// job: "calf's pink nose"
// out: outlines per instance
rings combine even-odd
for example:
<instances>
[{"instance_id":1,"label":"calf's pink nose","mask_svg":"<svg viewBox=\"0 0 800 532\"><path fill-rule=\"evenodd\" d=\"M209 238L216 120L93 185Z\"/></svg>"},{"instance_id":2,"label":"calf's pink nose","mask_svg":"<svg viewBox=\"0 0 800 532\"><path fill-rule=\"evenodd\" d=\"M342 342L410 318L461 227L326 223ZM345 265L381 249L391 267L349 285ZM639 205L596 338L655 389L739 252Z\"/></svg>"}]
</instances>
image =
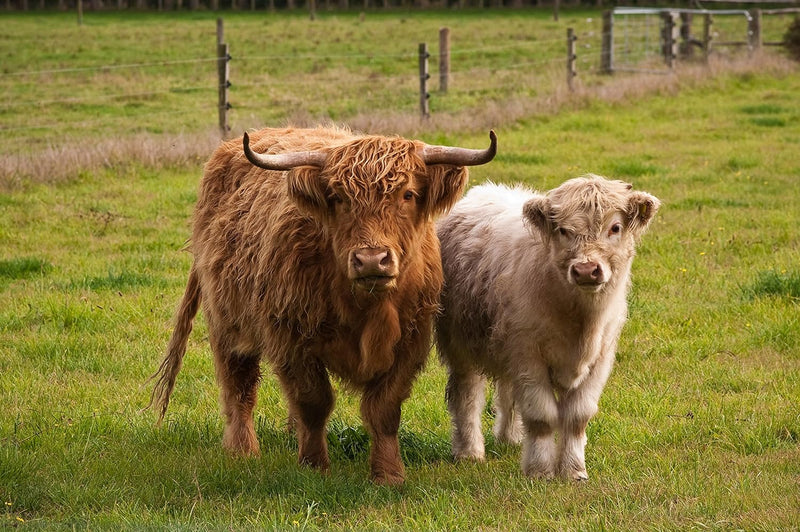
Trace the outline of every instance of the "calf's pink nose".
<instances>
[{"instance_id":1,"label":"calf's pink nose","mask_svg":"<svg viewBox=\"0 0 800 532\"><path fill-rule=\"evenodd\" d=\"M599 283L602 279L602 270L600 266L597 262L590 261L588 262L579 263L573 265L571 271L573 278L577 284L594 284Z\"/></svg>"}]
</instances>

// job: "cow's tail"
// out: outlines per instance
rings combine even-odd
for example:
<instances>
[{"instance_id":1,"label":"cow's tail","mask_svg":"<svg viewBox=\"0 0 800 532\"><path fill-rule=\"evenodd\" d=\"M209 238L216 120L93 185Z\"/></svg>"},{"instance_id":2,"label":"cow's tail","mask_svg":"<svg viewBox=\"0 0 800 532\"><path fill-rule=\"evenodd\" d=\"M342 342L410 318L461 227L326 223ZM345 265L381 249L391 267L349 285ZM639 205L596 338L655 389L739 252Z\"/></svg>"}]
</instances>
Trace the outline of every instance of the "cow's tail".
<instances>
[{"instance_id":1,"label":"cow's tail","mask_svg":"<svg viewBox=\"0 0 800 532\"><path fill-rule=\"evenodd\" d=\"M159 412L158 424L162 422L167 410L171 394L185 354L189 336L193 326L193 320L197 313L201 297L200 285L197 273L193 265L190 271L188 282L178 310L175 317L174 329L166 350L164 357L156 373L151 376L149 380L156 380L148 407L155 405Z\"/></svg>"}]
</instances>

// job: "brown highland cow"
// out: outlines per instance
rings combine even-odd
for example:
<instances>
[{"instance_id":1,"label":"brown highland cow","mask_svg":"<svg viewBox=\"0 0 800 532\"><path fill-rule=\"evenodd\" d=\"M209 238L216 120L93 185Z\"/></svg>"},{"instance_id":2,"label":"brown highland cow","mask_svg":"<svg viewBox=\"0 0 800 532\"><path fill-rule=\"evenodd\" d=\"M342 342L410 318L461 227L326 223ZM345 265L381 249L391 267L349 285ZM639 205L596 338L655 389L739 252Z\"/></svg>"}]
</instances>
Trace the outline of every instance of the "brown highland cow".
<instances>
[{"instance_id":1,"label":"brown highland cow","mask_svg":"<svg viewBox=\"0 0 800 532\"><path fill-rule=\"evenodd\" d=\"M496 137L490 132L491 144L485 151L431 145L396 137L358 136L344 130L324 127L313 129L264 129L222 144L206 165L194 217L191 250L194 256L186 290L175 318L175 328L158 372L153 397L163 419L185 351L193 320L202 301L212 347L225 424L223 445L232 452L250 455L260 452L252 420L263 359L269 361L289 404L289 418L297 432L300 462L322 470L330 468L325 427L335 402L329 372L362 393L361 415L371 438L371 479L380 484L400 484L405 476L397 438L402 405L427 358L442 285L440 251L433 220L459 200L467 181L467 166L488 163L496 153Z\"/></svg>"}]
</instances>

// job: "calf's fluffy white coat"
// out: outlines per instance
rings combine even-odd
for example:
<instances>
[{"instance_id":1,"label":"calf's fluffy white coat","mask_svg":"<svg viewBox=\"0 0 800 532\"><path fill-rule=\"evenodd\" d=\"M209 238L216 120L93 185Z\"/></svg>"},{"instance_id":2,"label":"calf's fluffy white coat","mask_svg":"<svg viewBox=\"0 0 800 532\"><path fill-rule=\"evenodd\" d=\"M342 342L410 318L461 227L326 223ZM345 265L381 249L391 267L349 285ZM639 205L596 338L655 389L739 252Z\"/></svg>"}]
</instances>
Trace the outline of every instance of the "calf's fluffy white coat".
<instances>
[{"instance_id":1,"label":"calf's fluffy white coat","mask_svg":"<svg viewBox=\"0 0 800 532\"><path fill-rule=\"evenodd\" d=\"M473 188L438 225L445 282L436 334L438 351L449 372L446 396L453 423L452 448L455 458L484 459L484 442L480 424L487 376L493 377L496 385L494 434L499 440L516 443L523 441L521 468L527 476L547 478L558 476L578 480L588 479L585 464L586 425L598 410L598 400L611 371L619 336L627 315L627 295L636 243L661 205L658 199L623 182L590 175L573 179L544 194L521 187L512 188L491 184Z\"/></svg>"}]
</instances>

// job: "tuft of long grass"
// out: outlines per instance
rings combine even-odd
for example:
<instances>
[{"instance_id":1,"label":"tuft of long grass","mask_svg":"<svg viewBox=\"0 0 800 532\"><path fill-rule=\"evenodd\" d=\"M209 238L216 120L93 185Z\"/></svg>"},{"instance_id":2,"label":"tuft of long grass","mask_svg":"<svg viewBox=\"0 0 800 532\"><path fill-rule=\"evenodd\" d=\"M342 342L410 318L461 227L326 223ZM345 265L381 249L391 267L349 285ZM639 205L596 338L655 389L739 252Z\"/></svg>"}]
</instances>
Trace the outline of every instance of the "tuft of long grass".
<instances>
[{"instance_id":1,"label":"tuft of long grass","mask_svg":"<svg viewBox=\"0 0 800 532\"><path fill-rule=\"evenodd\" d=\"M756 279L749 285L743 288L744 293L751 298L770 296L773 297L785 297L796 301L800 301L800 272L792 271L793 272L769 270L758 272Z\"/></svg>"},{"instance_id":2,"label":"tuft of long grass","mask_svg":"<svg viewBox=\"0 0 800 532\"><path fill-rule=\"evenodd\" d=\"M43 259L34 257L25 257L16 259L0 260L0 279L4 279L8 281L30 277L37 275L45 275L53 266Z\"/></svg>"}]
</instances>

